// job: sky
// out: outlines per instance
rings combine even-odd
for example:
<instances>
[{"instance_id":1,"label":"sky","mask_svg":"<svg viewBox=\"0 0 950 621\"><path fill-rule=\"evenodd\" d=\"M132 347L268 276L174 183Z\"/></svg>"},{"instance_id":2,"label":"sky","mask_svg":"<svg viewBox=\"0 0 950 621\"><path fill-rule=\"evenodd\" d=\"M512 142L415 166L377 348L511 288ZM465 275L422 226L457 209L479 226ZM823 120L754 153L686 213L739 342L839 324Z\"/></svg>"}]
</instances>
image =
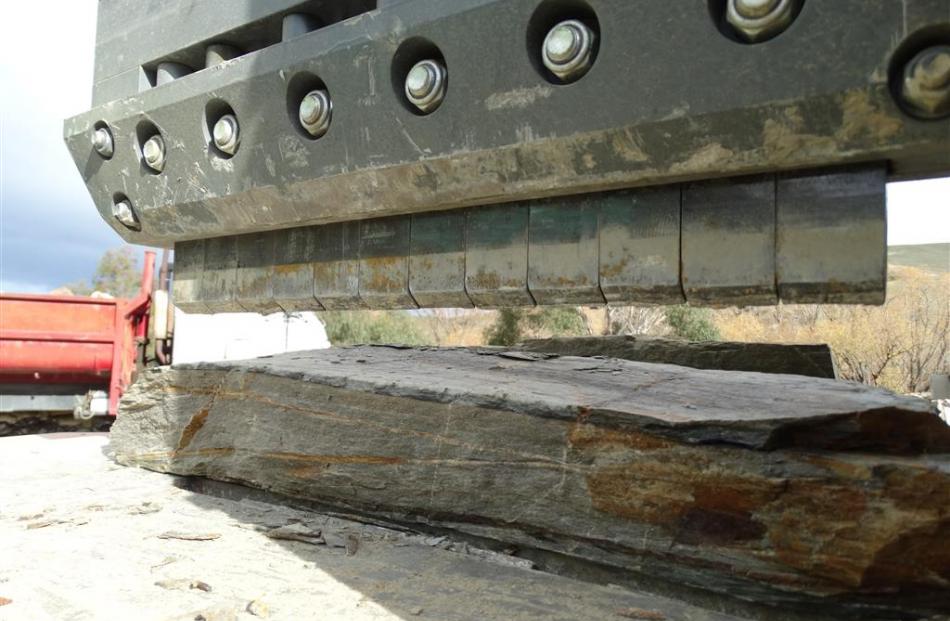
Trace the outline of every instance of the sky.
<instances>
[{"instance_id":1,"label":"sky","mask_svg":"<svg viewBox=\"0 0 950 621\"><path fill-rule=\"evenodd\" d=\"M0 4L0 291L43 292L64 284L90 278L103 251L124 244L117 234L101 220L62 140L62 120L91 108L96 0L65 0L55 3L55 9L38 15L36 3L7 1ZM888 185L888 241L890 245L950 242L950 178Z\"/></svg>"}]
</instances>

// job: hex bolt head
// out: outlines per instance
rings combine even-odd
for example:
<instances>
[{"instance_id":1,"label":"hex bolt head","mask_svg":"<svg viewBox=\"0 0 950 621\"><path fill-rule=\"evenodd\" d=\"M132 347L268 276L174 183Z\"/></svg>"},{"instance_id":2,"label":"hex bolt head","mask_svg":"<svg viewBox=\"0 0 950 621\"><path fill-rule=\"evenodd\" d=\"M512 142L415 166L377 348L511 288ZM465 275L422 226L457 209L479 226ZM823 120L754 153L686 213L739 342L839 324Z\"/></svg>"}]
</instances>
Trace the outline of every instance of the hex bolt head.
<instances>
[{"instance_id":1,"label":"hex bolt head","mask_svg":"<svg viewBox=\"0 0 950 621\"><path fill-rule=\"evenodd\" d=\"M761 42L776 36L785 30L791 24L796 13L796 9L800 6L801 0L727 0L726 20L733 28L737 35L745 41L751 43Z\"/></svg>"},{"instance_id":2,"label":"hex bolt head","mask_svg":"<svg viewBox=\"0 0 950 621\"><path fill-rule=\"evenodd\" d=\"M144 163L151 169L156 172L161 172L164 168L166 157L165 144L161 135L156 134L147 140L142 147L142 152Z\"/></svg>"},{"instance_id":3,"label":"hex bolt head","mask_svg":"<svg viewBox=\"0 0 950 621\"><path fill-rule=\"evenodd\" d=\"M298 116L303 127L310 135L316 138L323 136L329 128L332 110L332 103L326 90L313 90L303 97L299 105Z\"/></svg>"},{"instance_id":4,"label":"hex bolt head","mask_svg":"<svg viewBox=\"0 0 950 621\"><path fill-rule=\"evenodd\" d=\"M130 201L127 198L114 203L112 209L112 213L115 218L126 227L133 230L140 230L141 227Z\"/></svg>"},{"instance_id":5,"label":"hex bolt head","mask_svg":"<svg viewBox=\"0 0 950 621\"><path fill-rule=\"evenodd\" d=\"M444 100L447 90L447 70L440 62L433 60L424 60L415 64L408 73L405 82L405 94L409 101L421 111L427 113L434 111Z\"/></svg>"},{"instance_id":6,"label":"hex bolt head","mask_svg":"<svg viewBox=\"0 0 950 621\"><path fill-rule=\"evenodd\" d=\"M105 127L102 127L94 130L91 139L92 145L95 151L101 156L106 159L111 158L114 153L114 144L112 135L109 129Z\"/></svg>"},{"instance_id":7,"label":"hex bolt head","mask_svg":"<svg viewBox=\"0 0 950 621\"><path fill-rule=\"evenodd\" d=\"M559 23L552 28L545 37L542 47L542 59L544 66L560 79L565 82L571 82L580 78L588 71L592 64L596 35L589 27L579 20L568 20Z\"/></svg>"},{"instance_id":8,"label":"hex bolt head","mask_svg":"<svg viewBox=\"0 0 950 621\"><path fill-rule=\"evenodd\" d=\"M240 140L240 131L238 122L235 116L231 114L226 114L219 119L213 126L212 135L214 144L220 151L229 155L234 155L238 148Z\"/></svg>"},{"instance_id":9,"label":"hex bolt head","mask_svg":"<svg viewBox=\"0 0 950 621\"><path fill-rule=\"evenodd\" d=\"M950 115L950 45L935 45L921 51L905 65L901 87L901 97L911 113L922 119L937 119Z\"/></svg>"}]
</instances>

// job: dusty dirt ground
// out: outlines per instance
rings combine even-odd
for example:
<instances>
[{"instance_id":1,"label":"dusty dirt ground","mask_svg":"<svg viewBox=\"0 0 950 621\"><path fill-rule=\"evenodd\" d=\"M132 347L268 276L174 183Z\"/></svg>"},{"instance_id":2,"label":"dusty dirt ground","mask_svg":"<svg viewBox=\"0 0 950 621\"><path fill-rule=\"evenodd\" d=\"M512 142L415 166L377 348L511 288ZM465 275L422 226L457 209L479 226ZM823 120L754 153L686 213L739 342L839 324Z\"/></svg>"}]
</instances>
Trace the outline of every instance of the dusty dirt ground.
<instances>
[{"instance_id":1,"label":"dusty dirt ground","mask_svg":"<svg viewBox=\"0 0 950 621\"><path fill-rule=\"evenodd\" d=\"M734 617L704 611L667 599L611 586L594 585L529 569L529 562L448 542L445 538L410 534L259 501L226 499L187 491L178 478L116 465L108 457L108 435L91 433L23 436L0 439L0 621L87 620L205 620L259 619L394 620L436 619L445 621L633 619L717 621Z\"/></svg>"}]
</instances>

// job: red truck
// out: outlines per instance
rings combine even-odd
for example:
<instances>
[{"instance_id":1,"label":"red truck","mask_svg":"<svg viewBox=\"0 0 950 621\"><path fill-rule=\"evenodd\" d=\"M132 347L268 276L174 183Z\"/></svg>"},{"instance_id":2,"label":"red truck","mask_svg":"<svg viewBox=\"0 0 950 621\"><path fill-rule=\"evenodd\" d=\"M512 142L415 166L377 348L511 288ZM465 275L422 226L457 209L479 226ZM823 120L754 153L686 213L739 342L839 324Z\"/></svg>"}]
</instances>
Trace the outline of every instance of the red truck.
<instances>
[{"instance_id":1,"label":"red truck","mask_svg":"<svg viewBox=\"0 0 950 621\"><path fill-rule=\"evenodd\" d=\"M156 291L153 284L155 252L146 252L139 292L133 299L85 296L0 293L0 417L25 416L40 417L44 415L71 412L79 419L115 416L119 399L131 381L138 364L145 360L145 349L149 339L149 321L157 299L161 334L155 335L167 339L167 296L161 286ZM161 343L153 349L164 362L167 343ZM168 271L163 260L163 275Z\"/></svg>"}]
</instances>

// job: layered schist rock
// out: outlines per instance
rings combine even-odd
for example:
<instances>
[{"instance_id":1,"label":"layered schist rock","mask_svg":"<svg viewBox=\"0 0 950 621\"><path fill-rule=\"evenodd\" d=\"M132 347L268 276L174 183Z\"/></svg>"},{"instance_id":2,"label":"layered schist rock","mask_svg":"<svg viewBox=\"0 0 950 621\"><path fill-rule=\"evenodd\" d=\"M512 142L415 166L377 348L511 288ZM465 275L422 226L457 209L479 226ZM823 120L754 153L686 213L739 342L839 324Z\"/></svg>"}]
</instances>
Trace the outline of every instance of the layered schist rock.
<instances>
[{"instance_id":1,"label":"layered schist rock","mask_svg":"<svg viewBox=\"0 0 950 621\"><path fill-rule=\"evenodd\" d=\"M361 347L289 354L248 361L201 364L146 372L124 398L111 441L119 462L156 470L233 481L406 524L438 527L566 555L730 597L842 616L907 618L950 610L950 433L926 402L851 383L789 375L712 371L628 361L478 350Z\"/></svg>"},{"instance_id":2,"label":"layered schist rock","mask_svg":"<svg viewBox=\"0 0 950 621\"><path fill-rule=\"evenodd\" d=\"M688 341L640 336L618 335L597 337L570 337L530 340L519 345L519 349L532 352L589 357L599 356L644 362L675 364L691 368L788 374L827 378L837 378L836 365L830 347L824 344L791 344L714 341Z\"/></svg>"}]
</instances>

